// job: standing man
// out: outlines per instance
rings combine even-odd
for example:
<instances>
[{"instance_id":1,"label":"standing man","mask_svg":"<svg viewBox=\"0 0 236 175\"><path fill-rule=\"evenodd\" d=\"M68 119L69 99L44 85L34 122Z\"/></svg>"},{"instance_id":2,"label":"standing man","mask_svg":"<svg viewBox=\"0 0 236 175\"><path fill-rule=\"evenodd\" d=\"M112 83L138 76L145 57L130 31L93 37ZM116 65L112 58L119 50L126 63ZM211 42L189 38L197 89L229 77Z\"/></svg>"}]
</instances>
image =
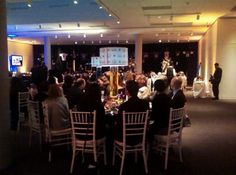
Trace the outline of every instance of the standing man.
<instances>
[{"instance_id":1,"label":"standing man","mask_svg":"<svg viewBox=\"0 0 236 175\"><path fill-rule=\"evenodd\" d=\"M211 82L213 87L212 88L214 96L213 100L214 99L215 100L219 100L219 85L221 80L222 74L222 69L220 68L218 63L213 64L215 65L215 71L213 75L213 77L211 74L210 81Z\"/></svg>"}]
</instances>

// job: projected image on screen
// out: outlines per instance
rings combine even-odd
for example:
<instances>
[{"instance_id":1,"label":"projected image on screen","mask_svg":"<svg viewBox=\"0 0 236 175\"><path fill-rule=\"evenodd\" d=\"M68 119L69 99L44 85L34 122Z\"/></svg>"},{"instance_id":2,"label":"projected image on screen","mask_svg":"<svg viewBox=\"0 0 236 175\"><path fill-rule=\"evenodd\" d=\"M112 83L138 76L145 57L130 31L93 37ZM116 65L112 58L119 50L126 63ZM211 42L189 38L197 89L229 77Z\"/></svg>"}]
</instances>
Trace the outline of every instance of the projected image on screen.
<instances>
[{"instance_id":1,"label":"projected image on screen","mask_svg":"<svg viewBox=\"0 0 236 175\"><path fill-rule=\"evenodd\" d=\"M21 55L12 55L11 58L11 65L16 66L22 66L23 58Z\"/></svg>"}]
</instances>

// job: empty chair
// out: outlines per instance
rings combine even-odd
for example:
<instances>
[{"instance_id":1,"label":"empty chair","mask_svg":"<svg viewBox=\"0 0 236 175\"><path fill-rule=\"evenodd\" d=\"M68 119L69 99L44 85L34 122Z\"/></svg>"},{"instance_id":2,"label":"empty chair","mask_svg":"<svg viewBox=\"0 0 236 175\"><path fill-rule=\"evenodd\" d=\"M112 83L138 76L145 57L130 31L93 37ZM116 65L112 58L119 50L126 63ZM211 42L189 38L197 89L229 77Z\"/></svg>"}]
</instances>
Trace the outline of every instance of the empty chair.
<instances>
[{"instance_id":1,"label":"empty chair","mask_svg":"<svg viewBox=\"0 0 236 175\"><path fill-rule=\"evenodd\" d=\"M44 101L43 104L43 111L44 117L45 135L45 139L46 143L48 143L49 150L49 154L48 161L51 162L51 151L52 147L56 146L69 145L71 144L71 128L61 129L55 130L51 129L49 120L48 111L48 107L46 103Z\"/></svg>"},{"instance_id":2,"label":"empty chair","mask_svg":"<svg viewBox=\"0 0 236 175\"><path fill-rule=\"evenodd\" d=\"M91 153L93 154L95 163L97 162L98 156L103 154L104 156L104 162L105 166L107 164L106 159L106 148L105 137L101 138L96 138L96 111L91 112L71 111L70 112L71 121L72 129L72 160L71 164L70 173L74 172L73 171L75 157L77 153L81 151L82 152L82 156L84 156L84 153Z\"/></svg>"},{"instance_id":3,"label":"empty chair","mask_svg":"<svg viewBox=\"0 0 236 175\"><path fill-rule=\"evenodd\" d=\"M17 130L20 131L21 124L27 122L26 117L26 110L29 97L29 92L19 92L18 95L18 107L19 115L18 126Z\"/></svg>"},{"instance_id":4,"label":"empty chair","mask_svg":"<svg viewBox=\"0 0 236 175\"><path fill-rule=\"evenodd\" d=\"M34 133L38 134L39 138L40 150L41 150L42 143L43 127L43 126L40 121L39 103L40 102L36 101L28 100L28 109L29 125L30 132L29 135L29 146L31 146L31 142L33 133Z\"/></svg>"},{"instance_id":5,"label":"empty chair","mask_svg":"<svg viewBox=\"0 0 236 175\"><path fill-rule=\"evenodd\" d=\"M116 138L114 142L113 153L113 166L115 162L115 156L118 155L121 159L120 175L122 174L124 163L126 153L135 153L135 157L139 151L141 153L143 157L143 158L145 170L146 173L148 173L147 161L146 152L146 135L147 125L148 115L149 111L143 112L127 112L123 111L122 115L123 119L123 137L122 141L116 140ZM131 140L135 140L138 142L137 143L130 145L129 144L130 139Z\"/></svg>"},{"instance_id":6,"label":"empty chair","mask_svg":"<svg viewBox=\"0 0 236 175\"><path fill-rule=\"evenodd\" d=\"M182 154L182 137L183 121L185 113L185 112L184 108L172 109L171 107L170 112L169 123L168 127L168 131L167 135L155 135L154 138L156 144L154 144L153 148L160 152L165 154L165 161L164 168L167 169L168 159L169 152L169 148L173 146L177 146L178 148L180 161L182 162L183 161Z\"/></svg>"}]
</instances>

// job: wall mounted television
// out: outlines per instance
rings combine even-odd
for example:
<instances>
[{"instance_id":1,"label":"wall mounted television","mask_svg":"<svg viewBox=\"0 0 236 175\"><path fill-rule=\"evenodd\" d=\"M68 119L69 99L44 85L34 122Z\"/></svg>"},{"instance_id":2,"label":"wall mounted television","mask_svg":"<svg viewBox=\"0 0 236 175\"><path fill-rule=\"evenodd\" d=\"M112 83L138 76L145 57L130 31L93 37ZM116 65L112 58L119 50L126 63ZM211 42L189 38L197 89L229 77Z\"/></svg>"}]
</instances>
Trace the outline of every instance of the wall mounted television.
<instances>
[{"instance_id":1,"label":"wall mounted television","mask_svg":"<svg viewBox=\"0 0 236 175\"><path fill-rule=\"evenodd\" d=\"M22 66L23 64L23 56L21 55L11 55L10 58L12 67L13 66Z\"/></svg>"}]
</instances>

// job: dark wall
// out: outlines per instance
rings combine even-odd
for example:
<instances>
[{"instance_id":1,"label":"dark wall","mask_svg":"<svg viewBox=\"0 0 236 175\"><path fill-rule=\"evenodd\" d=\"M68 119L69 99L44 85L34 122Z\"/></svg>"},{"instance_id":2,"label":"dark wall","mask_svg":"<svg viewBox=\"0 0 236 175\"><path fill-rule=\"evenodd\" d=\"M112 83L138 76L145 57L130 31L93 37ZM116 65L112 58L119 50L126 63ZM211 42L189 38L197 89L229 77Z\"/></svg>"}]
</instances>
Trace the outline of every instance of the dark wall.
<instances>
[{"instance_id":1,"label":"dark wall","mask_svg":"<svg viewBox=\"0 0 236 175\"><path fill-rule=\"evenodd\" d=\"M147 44L143 44L143 71L146 72L153 71L157 72L161 71L161 63L164 57L164 52L169 51L171 57L174 63L175 69L178 71L184 71L188 78L188 84L192 84L193 80L196 75L197 71L198 57L198 42L194 43L169 43ZM79 64L83 64L90 63L91 56L99 56L99 49L102 47L128 47L128 52L129 58L134 58L135 54L135 45L131 44L125 45L52 45L51 49L52 55L52 61L57 60L59 53L67 53L67 67L72 67L72 60L75 59L76 61L76 68L78 68ZM33 49L34 49L34 59L42 57L43 53L43 45L35 45Z\"/></svg>"}]
</instances>

